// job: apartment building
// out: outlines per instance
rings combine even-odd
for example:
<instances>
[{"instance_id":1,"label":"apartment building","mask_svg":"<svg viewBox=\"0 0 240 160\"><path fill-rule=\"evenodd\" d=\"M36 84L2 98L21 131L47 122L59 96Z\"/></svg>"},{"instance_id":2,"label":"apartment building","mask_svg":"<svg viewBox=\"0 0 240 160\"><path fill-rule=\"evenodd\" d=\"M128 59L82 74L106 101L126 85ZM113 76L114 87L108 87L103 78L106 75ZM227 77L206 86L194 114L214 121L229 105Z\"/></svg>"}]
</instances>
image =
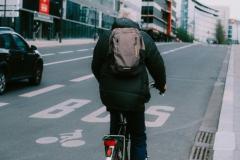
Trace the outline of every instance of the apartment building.
<instances>
[{"instance_id":1,"label":"apartment building","mask_svg":"<svg viewBox=\"0 0 240 160\"><path fill-rule=\"evenodd\" d=\"M228 39L230 43L235 44L239 44L240 42L240 21L235 19L231 19L229 20L228 33Z\"/></svg>"},{"instance_id":2,"label":"apartment building","mask_svg":"<svg viewBox=\"0 0 240 160\"><path fill-rule=\"evenodd\" d=\"M164 41L169 40L175 38L176 22L176 5L177 5L175 0L142 0L142 28L148 32L154 39L160 41Z\"/></svg>"}]
</instances>

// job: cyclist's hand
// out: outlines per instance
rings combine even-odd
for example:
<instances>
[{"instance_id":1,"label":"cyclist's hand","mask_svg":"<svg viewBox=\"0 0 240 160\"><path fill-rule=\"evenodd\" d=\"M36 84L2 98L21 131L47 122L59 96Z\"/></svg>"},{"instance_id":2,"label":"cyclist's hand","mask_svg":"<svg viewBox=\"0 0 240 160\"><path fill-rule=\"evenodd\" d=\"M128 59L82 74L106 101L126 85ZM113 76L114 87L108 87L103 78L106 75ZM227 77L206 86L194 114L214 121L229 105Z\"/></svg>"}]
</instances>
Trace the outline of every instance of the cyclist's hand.
<instances>
[{"instance_id":1,"label":"cyclist's hand","mask_svg":"<svg viewBox=\"0 0 240 160\"><path fill-rule=\"evenodd\" d=\"M159 90L160 91L159 94L162 95L164 94L167 89L167 85L165 83L164 87L160 87Z\"/></svg>"}]
</instances>

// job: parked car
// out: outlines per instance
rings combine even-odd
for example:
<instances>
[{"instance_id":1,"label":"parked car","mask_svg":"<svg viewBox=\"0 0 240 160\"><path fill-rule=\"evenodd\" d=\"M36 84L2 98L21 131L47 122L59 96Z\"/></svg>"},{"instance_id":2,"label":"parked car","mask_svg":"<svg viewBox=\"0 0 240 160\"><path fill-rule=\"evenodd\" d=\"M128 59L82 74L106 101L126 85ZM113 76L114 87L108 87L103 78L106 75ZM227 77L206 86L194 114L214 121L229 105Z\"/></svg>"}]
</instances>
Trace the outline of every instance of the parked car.
<instances>
[{"instance_id":1,"label":"parked car","mask_svg":"<svg viewBox=\"0 0 240 160\"><path fill-rule=\"evenodd\" d=\"M14 31L12 28L8 27L0 27L0 31Z\"/></svg>"},{"instance_id":2,"label":"parked car","mask_svg":"<svg viewBox=\"0 0 240 160\"><path fill-rule=\"evenodd\" d=\"M41 56L41 55L37 49L37 47L32 45L30 47L28 44L21 35L13 31L0 31L0 94L4 93L6 89L6 85L9 81L16 80L28 79L30 83L34 85L38 85L41 83L43 68L43 60Z\"/></svg>"},{"instance_id":3,"label":"parked car","mask_svg":"<svg viewBox=\"0 0 240 160\"><path fill-rule=\"evenodd\" d=\"M207 41L208 44L217 44L217 40L212 38L208 38Z\"/></svg>"}]
</instances>

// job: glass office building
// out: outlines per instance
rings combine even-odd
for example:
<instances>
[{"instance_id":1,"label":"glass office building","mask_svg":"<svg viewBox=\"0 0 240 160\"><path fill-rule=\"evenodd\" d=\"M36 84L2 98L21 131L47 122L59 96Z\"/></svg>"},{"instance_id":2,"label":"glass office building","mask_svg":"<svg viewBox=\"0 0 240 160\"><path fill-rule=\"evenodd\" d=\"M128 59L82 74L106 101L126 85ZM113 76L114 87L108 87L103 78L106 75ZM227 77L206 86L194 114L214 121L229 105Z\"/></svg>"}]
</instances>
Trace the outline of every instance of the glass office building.
<instances>
[{"instance_id":1,"label":"glass office building","mask_svg":"<svg viewBox=\"0 0 240 160\"><path fill-rule=\"evenodd\" d=\"M93 37L96 33L100 33L104 30L110 29L113 22L118 13L120 3L119 0L16 0L15 2L17 7L14 11L18 13L13 16L8 16L10 15L0 17L0 21L1 25L9 26L15 29L18 33L22 34L26 38L49 39L58 38L61 33L62 38L70 38L89 37ZM6 7L11 7L8 3Z\"/></svg>"}]
</instances>

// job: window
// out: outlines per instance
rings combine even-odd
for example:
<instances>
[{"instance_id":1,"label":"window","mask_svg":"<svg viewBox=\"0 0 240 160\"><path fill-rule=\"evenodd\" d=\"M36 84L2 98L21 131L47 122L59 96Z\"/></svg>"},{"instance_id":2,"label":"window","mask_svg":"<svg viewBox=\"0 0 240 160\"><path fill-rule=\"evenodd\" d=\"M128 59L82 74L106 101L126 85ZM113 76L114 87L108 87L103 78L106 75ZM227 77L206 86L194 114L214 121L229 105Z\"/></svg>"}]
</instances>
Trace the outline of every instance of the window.
<instances>
[{"instance_id":1,"label":"window","mask_svg":"<svg viewBox=\"0 0 240 160\"><path fill-rule=\"evenodd\" d=\"M16 45L16 49L23 51L27 51L28 50L28 46L24 40L20 37L19 36L14 34L13 37L14 40Z\"/></svg>"},{"instance_id":2,"label":"window","mask_svg":"<svg viewBox=\"0 0 240 160\"><path fill-rule=\"evenodd\" d=\"M12 44L12 40L10 34L1 34L0 37L0 48L10 49L11 48L13 43Z\"/></svg>"}]
</instances>

